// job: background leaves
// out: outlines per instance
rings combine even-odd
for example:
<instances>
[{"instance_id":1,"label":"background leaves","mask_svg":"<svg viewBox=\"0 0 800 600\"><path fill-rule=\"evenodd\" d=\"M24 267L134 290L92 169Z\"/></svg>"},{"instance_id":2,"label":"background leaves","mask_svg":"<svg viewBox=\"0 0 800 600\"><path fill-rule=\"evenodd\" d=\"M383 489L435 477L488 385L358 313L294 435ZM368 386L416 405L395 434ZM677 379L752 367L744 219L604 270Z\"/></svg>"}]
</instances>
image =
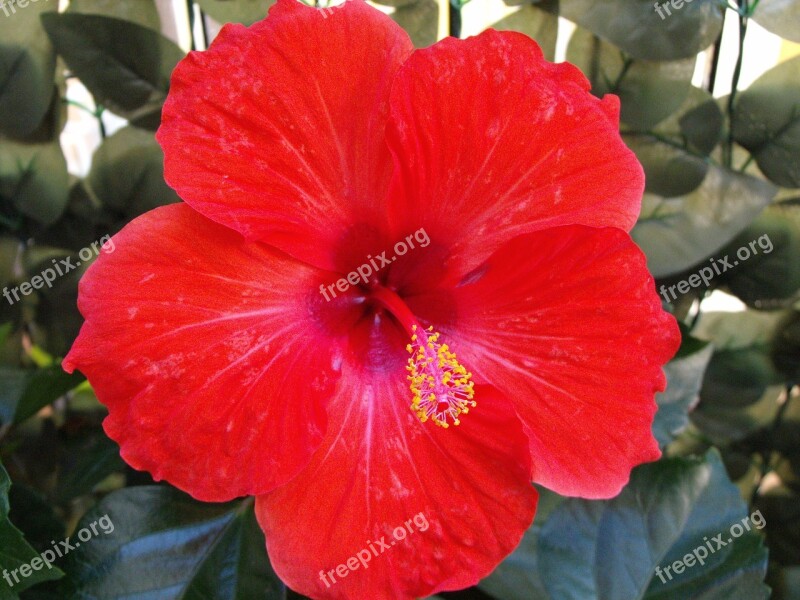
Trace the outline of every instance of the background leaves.
<instances>
[{"instance_id":1,"label":"background leaves","mask_svg":"<svg viewBox=\"0 0 800 600\"><path fill-rule=\"evenodd\" d=\"M739 96L732 125L734 139L753 154L760 169L775 184L787 187L800 187L800 162L798 158L800 151L800 56L781 64L767 72Z\"/></svg>"},{"instance_id":2,"label":"background leaves","mask_svg":"<svg viewBox=\"0 0 800 600\"><path fill-rule=\"evenodd\" d=\"M94 96L96 101L122 116L134 118L141 114L143 107L146 113L162 105L168 91L169 75L184 53L175 45L155 31L135 23L111 17L70 13L43 15L42 22L58 53Z\"/></svg>"},{"instance_id":3,"label":"background leaves","mask_svg":"<svg viewBox=\"0 0 800 600\"><path fill-rule=\"evenodd\" d=\"M46 12L56 10L55 4L39 2L15 13L12 19L4 15L0 22L0 100L0 133L15 137L24 137L31 134L40 123L50 106L54 88L55 53L48 39L43 34L39 16Z\"/></svg>"},{"instance_id":4,"label":"background leaves","mask_svg":"<svg viewBox=\"0 0 800 600\"><path fill-rule=\"evenodd\" d=\"M752 522L737 488L730 483L719 455L710 451L702 459L672 458L638 467L632 475L631 482L618 497L607 501L544 498L545 514L540 514L522 544L500 568L482 584L483 588L510 600L525 600L533 596L542 599L587 600L609 598L767 598L770 590L763 584L767 555L756 529L765 526L757 516ZM680 574L666 573L662 584L656 570L671 565L722 532L726 546L717 553L710 552L706 565L693 564ZM728 543L730 528L747 517L750 530ZM745 595L731 595L733 589L741 590Z\"/></svg>"},{"instance_id":5,"label":"background leaves","mask_svg":"<svg viewBox=\"0 0 800 600\"><path fill-rule=\"evenodd\" d=\"M649 270L658 278L679 273L696 265L719 250L745 228L768 204L776 192L775 188L761 179L737 173L711 165L700 187L688 194L664 199L652 194L645 194L641 218L632 232L633 238L642 248L647 256Z\"/></svg>"},{"instance_id":6,"label":"background leaves","mask_svg":"<svg viewBox=\"0 0 800 600\"><path fill-rule=\"evenodd\" d=\"M722 24L722 11L719 3L714 0L694 0L664 19L659 16L650 0L560 0L561 14L616 46L630 56L647 60L671 60L691 57L712 44L719 34Z\"/></svg>"},{"instance_id":7,"label":"background leaves","mask_svg":"<svg viewBox=\"0 0 800 600\"><path fill-rule=\"evenodd\" d=\"M767 579L776 599L796 598L800 589L800 401L800 191L800 58L787 58L749 85L740 85L735 55L726 55L721 36L724 14L733 37L751 20L788 39L800 42L800 3L793 0L695 0L657 10L652 0L506 0L477 0L449 2L450 33L458 35L462 22L493 4L499 10L476 26L519 31L536 39L549 59L564 54L586 74L595 95L615 94L621 99L621 135L645 168L646 189L641 216L631 235L644 250L658 290L680 289L674 297L661 297L682 325L682 350L664 369L670 386L655 398L659 409L652 428L665 457L636 469L619 497L603 501L563 498L542 489L537 518L517 550L475 589L440 596L447 599L766 598L767 544L770 549ZM0 570L27 563L51 543L109 514L116 528L77 549L51 571L40 571L12 590L0 579L0 599L18 596L39 600L69 597L297 598L272 572L249 499L222 505L202 504L127 467L101 426L106 413L81 375L66 375L59 366L82 322L76 301L80 269L11 303L0 296L0 457L8 471L0 465ZM154 137L173 68L189 49L203 49L224 22L252 23L264 17L274 0L189 0L183 20L174 20L153 0L72 0L64 13L52 1L37 1L0 20L0 283L12 291L58 260L72 256L150 209L180 200L163 180L163 155ZM436 42L441 12L436 0L379 0L384 9L422 48ZM764 530L755 527L699 564L662 583L656 572L757 511L765 518ZM98 142L85 152L92 165L78 170L66 123L76 124L76 110L88 118ZM677 287L726 256L736 261L741 248L750 248L749 257L700 285ZM711 292L724 292L748 308L732 312L708 308ZM733 67L732 95L720 99L721 74ZM784 57L798 49L784 44Z\"/></svg>"},{"instance_id":8,"label":"background leaves","mask_svg":"<svg viewBox=\"0 0 800 600\"><path fill-rule=\"evenodd\" d=\"M285 588L269 566L263 535L256 522L252 500L221 505L202 504L173 489L156 486L147 486L120 490L111 494L83 517L78 527L85 527L107 514L115 529L82 546L69 556L68 569L81 596L88 599L140 595L164 597L232 599L237 598L285 598Z\"/></svg>"},{"instance_id":9,"label":"background leaves","mask_svg":"<svg viewBox=\"0 0 800 600\"><path fill-rule=\"evenodd\" d=\"M34 559L39 557L39 553L27 543L22 533L10 522L9 517L10 506L8 497L11 486L11 480L0 462L0 567L12 571L21 567L30 565ZM56 567L49 569L43 564L39 563L39 568L35 570L31 568L29 574L19 573L20 581L16 581L16 577L9 575L14 583L13 591L4 580L0 590L0 598L6 599L16 597L21 592L40 582L55 579L63 576L63 572Z\"/></svg>"}]
</instances>

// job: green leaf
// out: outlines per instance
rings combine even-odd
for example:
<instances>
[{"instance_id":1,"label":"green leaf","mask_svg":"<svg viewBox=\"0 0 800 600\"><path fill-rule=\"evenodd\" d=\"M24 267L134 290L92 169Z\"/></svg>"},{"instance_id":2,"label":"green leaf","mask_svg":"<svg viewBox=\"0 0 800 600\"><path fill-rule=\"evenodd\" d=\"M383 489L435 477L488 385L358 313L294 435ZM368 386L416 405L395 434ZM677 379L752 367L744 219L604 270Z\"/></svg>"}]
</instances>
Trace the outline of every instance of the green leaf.
<instances>
[{"instance_id":1,"label":"green leaf","mask_svg":"<svg viewBox=\"0 0 800 600\"><path fill-rule=\"evenodd\" d=\"M69 453L69 458L75 461L67 465L63 475L59 481L56 496L60 502L65 503L79 496L91 493L94 488L111 474L124 469L124 463L121 458L119 446L105 435L100 433Z\"/></svg>"},{"instance_id":2,"label":"green leaf","mask_svg":"<svg viewBox=\"0 0 800 600\"><path fill-rule=\"evenodd\" d=\"M9 336L12 332L15 324L9 322L4 324L0 325L0 346L6 343Z\"/></svg>"},{"instance_id":3,"label":"green leaf","mask_svg":"<svg viewBox=\"0 0 800 600\"><path fill-rule=\"evenodd\" d=\"M656 279L683 272L719 250L752 222L757 215L769 202L776 193L775 187L759 179L711 165L701 186L688 195L667 199L646 193L643 202L642 214L631 235L647 256L648 267Z\"/></svg>"},{"instance_id":4,"label":"green leaf","mask_svg":"<svg viewBox=\"0 0 800 600\"><path fill-rule=\"evenodd\" d=\"M633 473L629 484L618 497L608 501L567 500L550 515L542 530L538 545L540 571L550 596L559 600L605 598L641 598L659 592L664 586L656 576L655 568L670 564L693 549L704 545L704 537L724 532L744 517L746 508L737 489L728 479L718 454L712 451L702 460L674 458L638 467ZM674 598L695 598L700 594L712 594L729 586L732 578L742 586L754 582L759 593L752 598L767 597L762 583L766 568L766 555L755 533L750 532L732 543L731 548L710 556L705 567L694 565L668 582Z\"/></svg>"},{"instance_id":5,"label":"green leaf","mask_svg":"<svg viewBox=\"0 0 800 600\"><path fill-rule=\"evenodd\" d=\"M0 377L4 382L0 395L0 422L7 423L13 422L19 423L34 415L42 408L48 405L84 381L83 377L79 374L66 374L59 365L37 369L19 369L10 367L0 366Z\"/></svg>"},{"instance_id":6,"label":"green leaf","mask_svg":"<svg viewBox=\"0 0 800 600\"><path fill-rule=\"evenodd\" d=\"M0 366L0 380L4 381L0 390L0 424L4 425L13 422L19 400L24 392L27 381L27 375L24 370L2 366Z\"/></svg>"},{"instance_id":7,"label":"green leaf","mask_svg":"<svg viewBox=\"0 0 800 600\"><path fill-rule=\"evenodd\" d=\"M23 9L6 1L4 10L11 14L0 14L0 133L23 139L35 131L50 107L54 90L55 52L38 19L45 12L57 10L57 3L42 1L30 4Z\"/></svg>"},{"instance_id":8,"label":"green leaf","mask_svg":"<svg viewBox=\"0 0 800 600\"><path fill-rule=\"evenodd\" d=\"M13 590L10 591L6 581L0 582L1 597L12 597L38 583L63 577L64 573L56 567L48 568L41 560L37 551L29 545L22 533L8 519L10 508L8 497L11 486L11 481L1 462L0 464L0 572L7 570L14 583ZM16 582L12 573L16 568L31 572L26 576L17 570L17 576L20 581ZM39 569L35 570L31 568L31 562L36 558Z\"/></svg>"},{"instance_id":9,"label":"green leaf","mask_svg":"<svg viewBox=\"0 0 800 600\"><path fill-rule=\"evenodd\" d=\"M33 332L33 342L53 355L64 356L68 351L75 339L83 323L83 319L77 307L78 287L80 280L90 263L81 261L77 256L73 262L77 268L56 279L51 288L46 287L40 290L37 297L35 319L38 326ZM49 252L58 250L44 249L40 247L39 251ZM51 267L53 263L48 263L44 266Z\"/></svg>"},{"instance_id":10,"label":"green leaf","mask_svg":"<svg viewBox=\"0 0 800 600\"><path fill-rule=\"evenodd\" d=\"M434 44L437 40L438 32L439 10L438 5L435 0L415 0L414 2L400 6L389 16L407 32L416 48L423 48Z\"/></svg>"},{"instance_id":11,"label":"green leaf","mask_svg":"<svg viewBox=\"0 0 800 600\"><path fill-rule=\"evenodd\" d=\"M737 312L703 312L693 331L693 335L701 339L711 342L717 350L734 350L769 346L775 329L782 316L780 313L751 310Z\"/></svg>"},{"instance_id":12,"label":"green leaf","mask_svg":"<svg viewBox=\"0 0 800 600\"><path fill-rule=\"evenodd\" d=\"M417 0L374 0L376 4L387 6L396 7L412 4Z\"/></svg>"},{"instance_id":13,"label":"green leaf","mask_svg":"<svg viewBox=\"0 0 800 600\"><path fill-rule=\"evenodd\" d=\"M681 147L681 143L652 134L626 133L622 137L630 149L635 153L645 172L646 191L665 197L675 197L691 193L701 185L707 174L709 163L701 157L694 155Z\"/></svg>"},{"instance_id":14,"label":"green leaf","mask_svg":"<svg viewBox=\"0 0 800 600\"><path fill-rule=\"evenodd\" d=\"M782 383L765 348L753 347L734 350L717 350L707 370L701 396L704 404L698 408L698 415L705 415L714 407L742 408L757 402L769 386Z\"/></svg>"},{"instance_id":15,"label":"green leaf","mask_svg":"<svg viewBox=\"0 0 800 600\"><path fill-rule=\"evenodd\" d=\"M768 490L757 501L769 524L767 532L770 554L776 564L797 565L798 548L800 548L800 495L795 491L788 489L781 484ZM776 600L797 600L796 587L787 589L787 596L775 596Z\"/></svg>"},{"instance_id":16,"label":"green leaf","mask_svg":"<svg viewBox=\"0 0 800 600\"><path fill-rule=\"evenodd\" d=\"M183 51L156 31L131 22L105 16L64 13L42 15L42 22L58 53L94 96L95 100L125 118L138 109L154 109L162 104L168 90L170 74L183 55Z\"/></svg>"},{"instance_id":17,"label":"green leaf","mask_svg":"<svg viewBox=\"0 0 800 600\"><path fill-rule=\"evenodd\" d=\"M129 21L157 31L161 31L161 21L154 0L71 0L67 12L72 13L101 15Z\"/></svg>"},{"instance_id":18,"label":"green leaf","mask_svg":"<svg viewBox=\"0 0 800 600\"><path fill-rule=\"evenodd\" d=\"M599 97L609 93L618 94L621 104L621 120L635 130L647 130L666 118L681 106L689 93L695 58L676 61L662 62L628 59L613 45L600 39L585 29L576 28L567 48L567 60L580 68L592 83L592 93Z\"/></svg>"},{"instance_id":19,"label":"green leaf","mask_svg":"<svg viewBox=\"0 0 800 600\"><path fill-rule=\"evenodd\" d=\"M678 110L651 130L626 129L622 134L627 145L635 152L645 171L647 191L666 197L680 196L691 192L701 185L707 173L709 162L707 155L717 146L722 132L723 116L717 104L709 93L698 88L691 87L685 101Z\"/></svg>"},{"instance_id":20,"label":"green leaf","mask_svg":"<svg viewBox=\"0 0 800 600\"><path fill-rule=\"evenodd\" d=\"M22 251L22 245L18 238L10 236L0 236L0 282L4 285L14 280L17 272L17 261Z\"/></svg>"},{"instance_id":21,"label":"green leaf","mask_svg":"<svg viewBox=\"0 0 800 600\"><path fill-rule=\"evenodd\" d=\"M552 512L566 499L544 488L537 488L539 496L534 522L525 534L516 550L509 556L486 578L479 583L479 588L498 599L519 600L529 600L533 598L540 600L547 600L548 596L543 579L539 569L539 555L537 551L538 539L544 526Z\"/></svg>"},{"instance_id":22,"label":"green leaf","mask_svg":"<svg viewBox=\"0 0 800 600\"><path fill-rule=\"evenodd\" d=\"M56 76L56 82L49 107L38 127L23 140L28 143L34 144L59 143L61 133L66 125L68 118L68 106L64 99L66 92L66 81L64 71L59 71Z\"/></svg>"},{"instance_id":23,"label":"green leaf","mask_svg":"<svg viewBox=\"0 0 800 600\"><path fill-rule=\"evenodd\" d=\"M770 206L745 230L736 237L721 251L735 258L735 267L722 273L720 280L734 294L747 304L759 308L770 308L794 296L800 288L800 207L775 204Z\"/></svg>"},{"instance_id":24,"label":"green leaf","mask_svg":"<svg viewBox=\"0 0 800 600\"><path fill-rule=\"evenodd\" d=\"M65 159L57 141L46 144L26 144L3 139L0 143L0 203L13 206L17 213L19 221L18 229L22 228L24 219L28 218L41 225L53 224L61 215L66 207L69 181Z\"/></svg>"},{"instance_id":25,"label":"green leaf","mask_svg":"<svg viewBox=\"0 0 800 600\"><path fill-rule=\"evenodd\" d=\"M795 0L761 0L753 13L752 18L758 23L769 31L794 42L800 42L800 4Z\"/></svg>"},{"instance_id":26,"label":"green leaf","mask_svg":"<svg viewBox=\"0 0 800 600\"><path fill-rule=\"evenodd\" d=\"M724 117L716 100L706 91L700 88L692 87L686 102L677 113L679 117L678 122L681 134L685 137L689 146L702 154L709 155L717 146L721 138L724 122ZM671 119L661 125L671 124Z\"/></svg>"},{"instance_id":27,"label":"green leaf","mask_svg":"<svg viewBox=\"0 0 800 600\"><path fill-rule=\"evenodd\" d=\"M791 188L800 187L800 95L800 57L795 57L769 70L738 96L732 121L734 139L753 154L759 167L766 177L778 185Z\"/></svg>"},{"instance_id":28,"label":"green leaf","mask_svg":"<svg viewBox=\"0 0 800 600\"><path fill-rule=\"evenodd\" d=\"M46 230L37 233L34 237L37 246L53 247L68 249L73 255L93 242L100 239L103 235L117 231L120 227L112 228L112 224L103 222L102 215L102 208L100 201L90 195L86 188L83 180L76 180L70 189L66 209L61 218Z\"/></svg>"},{"instance_id":29,"label":"green leaf","mask_svg":"<svg viewBox=\"0 0 800 600\"><path fill-rule=\"evenodd\" d=\"M87 600L114 597L153 597L195 599L237 599L262 598L276 600L285 598L285 588L270 567L263 536L255 518L251 500L220 505L199 503L177 490L161 486L143 486L123 489L109 495L84 517L78 527L84 527L106 515L114 525L114 532L93 538L68 556L68 569L82 598Z\"/></svg>"},{"instance_id":30,"label":"green leaf","mask_svg":"<svg viewBox=\"0 0 800 600\"><path fill-rule=\"evenodd\" d=\"M691 337L681 345L701 346L698 350L690 354L677 357L667 364L664 368L668 384L666 390L656 396L658 408L653 425L653 433L662 448L674 440L687 426L689 422L688 414L698 402L704 373L713 353L713 345L700 343Z\"/></svg>"},{"instance_id":31,"label":"green leaf","mask_svg":"<svg viewBox=\"0 0 800 600\"><path fill-rule=\"evenodd\" d=\"M98 199L105 209L111 211L127 220L131 219L157 207L181 201L176 193L165 183L163 175L163 153L152 133L131 127L126 127L107 138L94 154L91 170L85 181L91 195Z\"/></svg>"},{"instance_id":32,"label":"green leaf","mask_svg":"<svg viewBox=\"0 0 800 600\"><path fill-rule=\"evenodd\" d=\"M771 351L771 357L775 366L788 381L795 382L800 382L800 310L795 309L790 311L777 325Z\"/></svg>"},{"instance_id":33,"label":"green leaf","mask_svg":"<svg viewBox=\"0 0 800 600\"><path fill-rule=\"evenodd\" d=\"M41 548L45 549L51 546L51 541L63 539L66 533L64 521L56 514L54 506L48 502L48 498L38 491L32 488L17 482L11 487L9 495L10 510L9 517L17 528L22 532L29 544L36 548Z\"/></svg>"},{"instance_id":34,"label":"green leaf","mask_svg":"<svg viewBox=\"0 0 800 600\"><path fill-rule=\"evenodd\" d=\"M37 369L29 374L24 392L19 401L15 416L15 422L21 422L37 413L42 408L48 405L82 383L86 379L79 373L67 374L58 364L54 366Z\"/></svg>"},{"instance_id":35,"label":"green leaf","mask_svg":"<svg viewBox=\"0 0 800 600\"><path fill-rule=\"evenodd\" d=\"M770 359L770 350L777 326L783 315L777 312L762 312L753 310L734 313L720 312L704 312L693 331L697 337L711 341L716 348L706 372L700 394L701 401L691 415L692 422L702 430L705 435L721 444L741 439L772 420L778 408L778 398L783 389L783 380Z\"/></svg>"},{"instance_id":36,"label":"green leaf","mask_svg":"<svg viewBox=\"0 0 800 600\"><path fill-rule=\"evenodd\" d=\"M558 27L558 18L557 3L549 1L538 5L526 4L516 11L490 26L499 31L511 30L520 32L535 40L542 49L546 58L551 61L555 61L555 55Z\"/></svg>"},{"instance_id":37,"label":"green leaf","mask_svg":"<svg viewBox=\"0 0 800 600\"><path fill-rule=\"evenodd\" d=\"M648 60L672 60L693 57L715 41L722 28L723 13L718 0L695 0L690 3L684 3L681 9L672 11L671 16L659 17L652 0L560 0L561 15L620 48L627 54L636 58Z\"/></svg>"},{"instance_id":38,"label":"green leaf","mask_svg":"<svg viewBox=\"0 0 800 600\"><path fill-rule=\"evenodd\" d=\"M220 23L236 22L249 25L265 18L269 9L275 2L275 0L196 0L203 11L216 21Z\"/></svg>"}]
</instances>

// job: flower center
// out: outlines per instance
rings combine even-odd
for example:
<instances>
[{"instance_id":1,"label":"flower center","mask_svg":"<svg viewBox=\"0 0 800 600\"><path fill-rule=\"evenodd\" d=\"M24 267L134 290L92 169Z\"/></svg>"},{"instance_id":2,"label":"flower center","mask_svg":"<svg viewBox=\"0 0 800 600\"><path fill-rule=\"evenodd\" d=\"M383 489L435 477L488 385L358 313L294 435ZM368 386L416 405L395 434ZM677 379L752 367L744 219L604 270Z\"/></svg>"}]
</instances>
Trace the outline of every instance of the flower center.
<instances>
[{"instance_id":1,"label":"flower center","mask_svg":"<svg viewBox=\"0 0 800 600\"><path fill-rule=\"evenodd\" d=\"M406 348L411 355L406 368L409 373L408 378L413 398L410 406L422 423L429 420L446 429L451 425L460 425L459 415L467 413L477 405L474 399L474 384L471 380L472 376L458 360L447 344L439 342L440 334L430 327L426 330L420 325L411 311L396 293L382 286L376 286L371 292L371 297L394 315L410 335L411 341Z\"/></svg>"},{"instance_id":2,"label":"flower center","mask_svg":"<svg viewBox=\"0 0 800 600\"><path fill-rule=\"evenodd\" d=\"M439 335L430 327L427 332L412 324L411 343L407 345L407 351L412 355L406 368L409 372L408 378L413 396L411 407L423 423L430 419L439 426L448 429L450 422L456 426L460 424L459 415L468 413L470 407L475 407L474 394L474 383L470 380L472 376L458 361L455 354L451 352L447 344L438 343Z\"/></svg>"}]
</instances>

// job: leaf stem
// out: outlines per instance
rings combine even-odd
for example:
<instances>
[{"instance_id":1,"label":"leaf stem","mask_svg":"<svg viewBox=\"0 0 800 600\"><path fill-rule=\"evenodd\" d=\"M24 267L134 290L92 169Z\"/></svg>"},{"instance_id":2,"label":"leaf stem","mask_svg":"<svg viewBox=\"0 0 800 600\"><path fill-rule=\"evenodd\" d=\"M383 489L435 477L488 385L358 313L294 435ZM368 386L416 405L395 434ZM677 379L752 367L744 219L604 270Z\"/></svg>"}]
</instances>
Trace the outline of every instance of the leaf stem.
<instances>
[{"instance_id":1,"label":"leaf stem","mask_svg":"<svg viewBox=\"0 0 800 600\"><path fill-rule=\"evenodd\" d=\"M79 102L69 99L63 99L62 101L66 104L80 109L88 113L97 119L100 131L101 138L104 139L108 136L105 127L102 117L105 110L103 106L98 104L94 110Z\"/></svg>"},{"instance_id":2,"label":"leaf stem","mask_svg":"<svg viewBox=\"0 0 800 600\"><path fill-rule=\"evenodd\" d=\"M618 76L614 82L610 87L610 93L617 93L618 89L633 63L634 63L634 59L627 57L624 53L620 52L623 60L623 67Z\"/></svg>"},{"instance_id":3,"label":"leaf stem","mask_svg":"<svg viewBox=\"0 0 800 600\"><path fill-rule=\"evenodd\" d=\"M79 102L69 99L63 99L63 102L68 105L74 106L92 115L92 116L96 116L96 112L85 105Z\"/></svg>"},{"instance_id":4,"label":"leaf stem","mask_svg":"<svg viewBox=\"0 0 800 600\"><path fill-rule=\"evenodd\" d=\"M685 143L680 143L662 134L652 131L626 130L622 132L625 135L650 137L668 146L681 150L687 154L692 156L708 164L716 164L713 158L709 155L703 154L693 150Z\"/></svg>"}]
</instances>

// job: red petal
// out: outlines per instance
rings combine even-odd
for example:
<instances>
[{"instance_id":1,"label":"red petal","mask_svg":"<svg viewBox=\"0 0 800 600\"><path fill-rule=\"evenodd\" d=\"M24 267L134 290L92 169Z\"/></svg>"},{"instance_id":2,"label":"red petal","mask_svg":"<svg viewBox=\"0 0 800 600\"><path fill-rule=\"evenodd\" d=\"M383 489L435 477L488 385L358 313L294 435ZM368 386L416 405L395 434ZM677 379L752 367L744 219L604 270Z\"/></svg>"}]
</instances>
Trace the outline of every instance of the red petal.
<instances>
[{"instance_id":1,"label":"red petal","mask_svg":"<svg viewBox=\"0 0 800 600\"><path fill-rule=\"evenodd\" d=\"M157 480L164 479L204 501L218 501L265 492L286 482L306 465L323 438L326 427L324 407L339 375L331 369L331 346L311 321L306 293L312 297L320 273L261 244L246 243L238 234L199 215L183 203L157 209L139 217L113 238L114 252L102 254L81 281L79 307L87 321L63 365L68 370L81 369L110 413L104 424L107 434L120 444L123 458L134 468L150 471Z\"/></svg>"},{"instance_id":2,"label":"red petal","mask_svg":"<svg viewBox=\"0 0 800 600\"><path fill-rule=\"evenodd\" d=\"M391 211L399 233L423 227L433 240L452 248L451 261L462 274L475 266L512 235L560 225L578 224L632 228L639 211L644 182L641 167L618 135L618 99L610 95L601 101L588 94L589 83L573 65L547 63L536 43L520 33L488 31L463 41L449 38L429 48L415 52L398 73L391 94L391 115L387 136L397 167L390 194Z\"/></svg>"},{"instance_id":3,"label":"red petal","mask_svg":"<svg viewBox=\"0 0 800 600\"><path fill-rule=\"evenodd\" d=\"M188 204L216 222L232 227L250 239L265 241L301 259L329 269L336 261L331 255L334 242L363 222L373 227L386 219L384 201L392 166L384 137L389 88L396 70L413 49L407 34L388 17L359 0L350 0L342 6L319 11L294 0L279 0L265 20L248 28L235 24L225 26L207 52L193 52L175 68L158 138L165 152L165 178Z\"/></svg>"},{"instance_id":4,"label":"red petal","mask_svg":"<svg viewBox=\"0 0 800 600\"><path fill-rule=\"evenodd\" d=\"M291 588L314 598L408 599L472 585L489 573L518 543L533 518L537 495L530 483L527 440L510 405L498 397L484 396L479 407L464 417L460 426L444 430L418 421L409 408L411 396L403 370L371 374L344 369L342 389L329 408L330 424L326 439L308 467L289 484L257 499L256 512L266 535L269 554L276 572ZM341 577L334 570L361 552L366 564ZM404 541L394 539L395 528L404 528L411 519ZM423 532L413 522L414 518L429 525ZM379 551L366 562L372 547ZM376 542L385 536L386 549ZM326 574L327 586L320 576L320 570ZM333 582L327 573L334 569Z\"/></svg>"},{"instance_id":5,"label":"red petal","mask_svg":"<svg viewBox=\"0 0 800 600\"><path fill-rule=\"evenodd\" d=\"M657 459L661 454L650 430L655 410L654 393L663 390L666 382L660 367L675 353L681 338L674 317L663 311L642 253L622 230L568 226L522 235L505 244L491 257L478 281L450 290L459 318L453 330L442 329L442 334L477 380L493 384L513 403L529 434L534 480L560 494L604 499L616 495L627 481L632 466Z\"/></svg>"}]
</instances>

